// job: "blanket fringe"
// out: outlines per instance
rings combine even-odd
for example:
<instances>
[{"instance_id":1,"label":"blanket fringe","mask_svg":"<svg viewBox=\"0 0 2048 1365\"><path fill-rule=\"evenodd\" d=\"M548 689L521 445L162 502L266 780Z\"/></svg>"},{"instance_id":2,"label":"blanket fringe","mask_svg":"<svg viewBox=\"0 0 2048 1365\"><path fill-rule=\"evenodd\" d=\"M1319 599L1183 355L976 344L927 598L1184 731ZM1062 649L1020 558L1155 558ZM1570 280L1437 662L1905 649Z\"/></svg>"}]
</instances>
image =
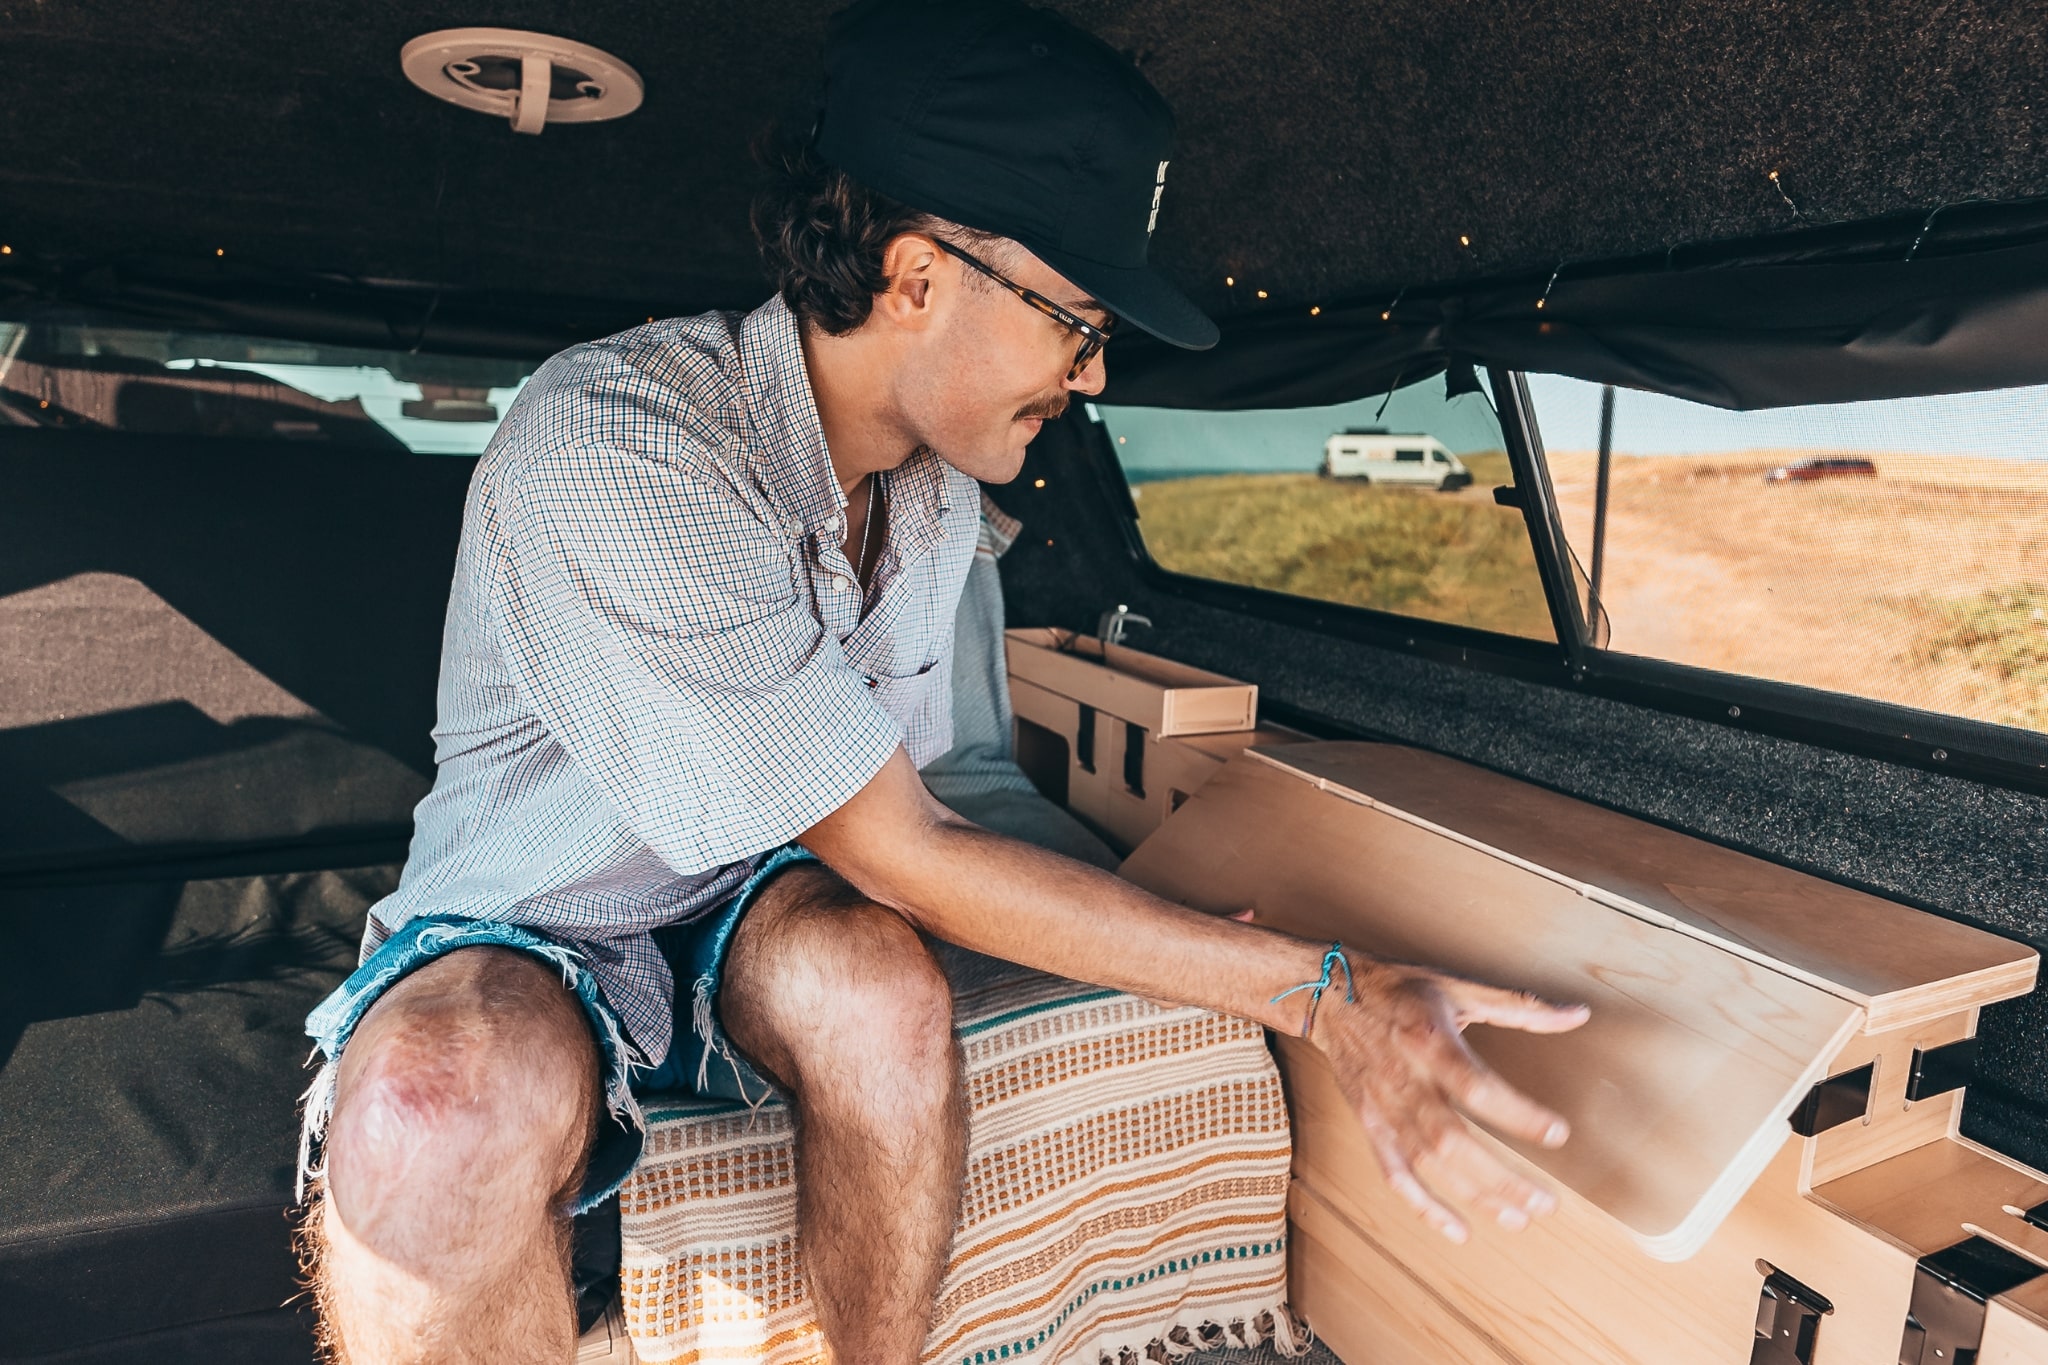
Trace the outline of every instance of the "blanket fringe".
<instances>
[{"instance_id":1,"label":"blanket fringe","mask_svg":"<svg viewBox=\"0 0 2048 1365\"><path fill-rule=\"evenodd\" d=\"M1130 1347L1098 1348L1098 1365L1174 1365L1197 1353L1229 1349L1251 1349L1270 1341L1276 1354L1284 1358L1300 1356L1308 1350L1315 1337L1285 1302L1270 1308L1221 1323L1212 1318L1177 1323L1145 1344L1142 1350Z\"/></svg>"}]
</instances>

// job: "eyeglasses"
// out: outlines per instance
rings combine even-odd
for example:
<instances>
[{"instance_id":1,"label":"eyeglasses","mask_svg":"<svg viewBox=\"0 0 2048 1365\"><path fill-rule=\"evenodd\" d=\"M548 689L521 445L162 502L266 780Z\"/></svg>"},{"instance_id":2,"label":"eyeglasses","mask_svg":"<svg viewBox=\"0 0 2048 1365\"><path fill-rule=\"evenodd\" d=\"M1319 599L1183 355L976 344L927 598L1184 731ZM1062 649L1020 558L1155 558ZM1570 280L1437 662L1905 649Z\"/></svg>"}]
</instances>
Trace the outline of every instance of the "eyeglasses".
<instances>
[{"instance_id":1,"label":"eyeglasses","mask_svg":"<svg viewBox=\"0 0 2048 1365\"><path fill-rule=\"evenodd\" d=\"M1049 298L1009 279L966 251L935 236L934 241L941 249L1009 291L1037 310L1081 337L1073 364L1066 376L1070 383L1081 374L1109 341L1115 326L1114 317L1100 326L1088 322Z\"/></svg>"}]
</instances>

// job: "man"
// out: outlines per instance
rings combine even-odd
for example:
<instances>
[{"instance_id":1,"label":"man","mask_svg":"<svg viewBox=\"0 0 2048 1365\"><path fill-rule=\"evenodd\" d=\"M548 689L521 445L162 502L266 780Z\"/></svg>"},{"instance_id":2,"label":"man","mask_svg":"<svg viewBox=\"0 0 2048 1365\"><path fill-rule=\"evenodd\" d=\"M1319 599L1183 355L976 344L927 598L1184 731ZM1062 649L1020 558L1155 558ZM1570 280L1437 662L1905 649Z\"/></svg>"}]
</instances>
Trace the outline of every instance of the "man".
<instances>
[{"instance_id":1,"label":"man","mask_svg":"<svg viewBox=\"0 0 2048 1365\"><path fill-rule=\"evenodd\" d=\"M566 1361L573 1350L568 1213L595 1207L624 1180L639 1152L633 1088L677 1088L757 1102L776 1088L797 1110L801 1238L820 1324L836 1360L891 1365L917 1359L957 1212L966 1141L948 992L927 943L936 938L1069 977L1236 1014L1310 1037L1329 1054L1395 1185L1450 1236L1464 1235L1450 1199L1514 1227L1553 1203L1474 1141L1458 1111L1529 1141L1562 1142L1564 1123L1486 1072L1458 1036L1473 1020L1540 1031L1574 1027L1582 1012L1171 906L1096 869L970 826L929 797L916 768L948 748L950 623L975 542L979 480L1008 481L1043 423L1103 384L1102 344L1113 326L1134 326L1184 347L1212 345L1215 327L1144 264L1170 154L1170 111L1129 62L1053 15L997 0L867 0L833 22L825 108L813 141L790 152L754 223L780 294L751 314L672 319L564 353L537 373L477 467L443 643L437 774L399 891L374 908L362 967L308 1022L330 1061L307 1104L308 1152L323 1156L310 1224L318 1299L334 1353L344 1361Z\"/></svg>"}]
</instances>

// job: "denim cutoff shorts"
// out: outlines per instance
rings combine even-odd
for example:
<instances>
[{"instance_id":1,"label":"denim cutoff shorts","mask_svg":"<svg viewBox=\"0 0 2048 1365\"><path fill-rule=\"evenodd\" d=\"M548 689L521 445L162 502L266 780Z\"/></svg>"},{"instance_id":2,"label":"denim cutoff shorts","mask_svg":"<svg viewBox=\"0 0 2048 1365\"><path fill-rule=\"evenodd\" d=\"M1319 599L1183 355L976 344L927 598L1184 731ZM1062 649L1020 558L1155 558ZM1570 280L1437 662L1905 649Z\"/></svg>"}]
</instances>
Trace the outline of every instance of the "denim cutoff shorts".
<instances>
[{"instance_id":1,"label":"denim cutoff shorts","mask_svg":"<svg viewBox=\"0 0 2048 1365\"><path fill-rule=\"evenodd\" d=\"M637 1095L674 1090L758 1106L775 1091L731 1044L718 1020L717 1001L730 944L753 899L772 877L794 864L819 861L808 850L790 844L771 853L738 890L702 918L653 930L652 937L670 965L676 982L673 1035L664 1063L652 1069L636 1063L618 1016L575 947L515 924L455 917L420 917L404 923L308 1016L306 1030L326 1060L307 1095L299 1158L299 1196L301 1201L332 1111L340 1055L362 1018L391 985L438 956L463 948L493 946L522 951L555 967L583 1007L600 1050L607 1113L600 1118L581 1191L567 1213L582 1214L605 1202L623 1183L640 1157L644 1138Z\"/></svg>"}]
</instances>

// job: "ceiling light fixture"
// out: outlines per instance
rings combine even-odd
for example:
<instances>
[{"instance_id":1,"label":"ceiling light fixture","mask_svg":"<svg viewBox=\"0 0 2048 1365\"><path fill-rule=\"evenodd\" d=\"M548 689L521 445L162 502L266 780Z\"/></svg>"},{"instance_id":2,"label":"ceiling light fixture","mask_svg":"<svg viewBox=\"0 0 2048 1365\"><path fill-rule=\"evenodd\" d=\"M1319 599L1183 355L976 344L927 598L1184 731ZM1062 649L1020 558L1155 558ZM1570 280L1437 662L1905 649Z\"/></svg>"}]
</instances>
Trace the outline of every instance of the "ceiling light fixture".
<instances>
[{"instance_id":1,"label":"ceiling light fixture","mask_svg":"<svg viewBox=\"0 0 2048 1365\"><path fill-rule=\"evenodd\" d=\"M493 28L460 28L427 33L405 44L400 61L408 80L431 95L469 109L506 118L516 132L538 135L547 123L595 122L621 117L638 109L645 95L641 77L623 61L589 45L541 33Z\"/></svg>"}]
</instances>

